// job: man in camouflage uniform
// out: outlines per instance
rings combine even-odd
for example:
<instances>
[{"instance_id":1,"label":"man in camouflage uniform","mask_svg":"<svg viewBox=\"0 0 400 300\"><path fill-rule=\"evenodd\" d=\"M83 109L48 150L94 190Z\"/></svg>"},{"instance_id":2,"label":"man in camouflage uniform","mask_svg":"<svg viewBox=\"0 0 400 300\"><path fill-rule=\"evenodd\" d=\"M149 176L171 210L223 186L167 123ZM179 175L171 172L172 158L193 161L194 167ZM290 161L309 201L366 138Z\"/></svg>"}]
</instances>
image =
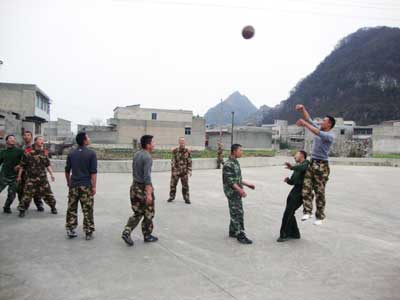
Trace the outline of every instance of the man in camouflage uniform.
<instances>
[{"instance_id":1,"label":"man in camouflage uniform","mask_svg":"<svg viewBox=\"0 0 400 300\"><path fill-rule=\"evenodd\" d=\"M22 149L24 151L27 149L32 149L32 138L33 140L32 133L29 131L25 131L23 135L24 146L23 144ZM18 198L20 202L22 201L24 188L26 180L26 173L23 173L23 175L17 189L18 194ZM41 199L36 196L34 196L33 200L36 206L38 211L40 212L44 211L44 207L43 202ZM27 210L30 207L26 207Z\"/></svg>"},{"instance_id":2,"label":"man in camouflage uniform","mask_svg":"<svg viewBox=\"0 0 400 300\"><path fill-rule=\"evenodd\" d=\"M6 138L6 146L8 147L0 152L0 194L8 186L8 193L6 201L3 208L4 213L11 214L11 206L16 197L17 185L16 178L17 180L17 174L18 166L21 160L23 154L23 150L15 146L16 140L14 135L8 135Z\"/></svg>"},{"instance_id":3,"label":"man in camouflage uniform","mask_svg":"<svg viewBox=\"0 0 400 300\"><path fill-rule=\"evenodd\" d=\"M315 225L321 225L324 218L325 220L325 206L326 202L325 195L325 188L329 178L330 171L328 159L329 151L334 139L334 136L331 130L335 127L335 119L331 116L326 116L320 125L313 121L303 105L296 105L296 109L302 114L303 118L298 120L296 124L309 130L314 136L311 154L311 161L305 175L302 193L304 214L301 221L305 221L311 218L313 207L313 191L315 194L317 210L315 214L316 218L314 222Z\"/></svg>"},{"instance_id":4,"label":"man in camouflage uniform","mask_svg":"<svg viewBox=\"0 0 400 300\"><path fill-rule=\"evenodd\" d=\"M240 165L238 160L242 155L242 146L239 144L233 144L231 147L231 155L224 165L223 170L223 186L224 192L228 200L230 215L229 237L237 238L237 241L243 244L250 244L253 242L246 237L244 226L244 214L242 201L247 195L242 186L246 186L251 189L255 189L255 185L242 180L242 178Z\"/></svg>"},{"instance_id":5,"label":"man in camouflage uniform","mask_svg":"<svg viewBox=\"0 0 400 300\"><path fill-rule=\"evenodd\" d=\"M172 152L171 169L170 194L168 202L172 202L175 198L176 194L176 188L179 180L181 180L182 188L182 193L186 204L190 204L189 187L189 178L192 173L192 166L191 151L185 147L185 140L182 136L179 140L179 147L175 148Z\"/></svg>"},{"instance_id":6,"label":"man in camouflage uniform","mask_svg":"<svg viewBox=\"0 0 400 300\"><path fill-rule=\"evenodd\" d=\"M136 152L133 158L132 168L133 170L133 182L130 188L130 195L131 207L134 213L128 220L121 237L128 246L133 246L134 242L131 238L131 233L136 227L143 218L141 225L145 243L155 242L159 239L152 235L153 229L153 219L155 214L154 205L155 199L151 176L152 160L151 154L154 148L154 143L153 136L149 135L145 135L141 137L141 144L142 150Z\"/></svg>"},{"instance_id":7,"label":"man in camouflage uniform","mask_svg":"<svg viewBox=\"0 0 400 300\"><path fill-rule=\"evenodd\" d=\"M223 145L221 141L218 142L217 155L217 169L220 169L222 164L224 164L223 153L224 150Z\"/></svg>"},{"instance_id":8,"label":"man in camouflage uniform","mask_svg":"<svg viewBox=\"0 0 400 300\"><path fill-rule=\"evenodd\" d=\"M35 145L30 149L26 149L21 160L17 181L21 183L22 175L25 172L26 180L24 188L24 193L22 199L19 204L18 208L20 212L19 216L24 218L26 207L28 207L33 197L43 198L45 203L49 205L53 214L57 214L56 201L52 192L49 182L48 182L46 170L50 173L52 181L55 180L50 163L50 161L46 150L43 150L44 138L38 135L35 139Z\"/></svg>"},{"instance_id":9,"label":"man in camouflage uniform","mask_svg":"<svg viewBox=\"0 0 400 300\"><path fill-rule=\"evenodd\" d=\"M69 186L68 205L66 219L66 227L68 238L74 238L78 235L75 230L78 224L78 204L80 201L84 218L83 219L83 229L85 232L86 240L92 240L95 229L93 214L94 195L96 194L97 170L97 162L96 153L86 147L90 144L90 140L88 136L85 132L81 132L76 135L77 148L70 151L67 158L65 170L65 175L68 188Z\"/></svg>"}]
</instances>

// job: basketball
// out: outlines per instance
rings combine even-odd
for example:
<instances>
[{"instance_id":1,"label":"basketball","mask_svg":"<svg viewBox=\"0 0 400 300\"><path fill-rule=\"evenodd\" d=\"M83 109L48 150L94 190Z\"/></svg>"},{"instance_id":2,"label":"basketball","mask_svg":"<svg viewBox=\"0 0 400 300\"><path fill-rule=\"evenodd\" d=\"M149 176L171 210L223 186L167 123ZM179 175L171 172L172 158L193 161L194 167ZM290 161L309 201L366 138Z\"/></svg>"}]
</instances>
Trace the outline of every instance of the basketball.
<instances>
[{"instance_id":1,"label":"basketball","mask_svg":"<svg viewBox=\"0 0 400 300\"><path fill-rule=\"evenodd\" d=\"M245 26L242 31L242 35L244 39L250 39L254 36L255 32L255 30L253 26Z\"/></svg>"}]
</instances>

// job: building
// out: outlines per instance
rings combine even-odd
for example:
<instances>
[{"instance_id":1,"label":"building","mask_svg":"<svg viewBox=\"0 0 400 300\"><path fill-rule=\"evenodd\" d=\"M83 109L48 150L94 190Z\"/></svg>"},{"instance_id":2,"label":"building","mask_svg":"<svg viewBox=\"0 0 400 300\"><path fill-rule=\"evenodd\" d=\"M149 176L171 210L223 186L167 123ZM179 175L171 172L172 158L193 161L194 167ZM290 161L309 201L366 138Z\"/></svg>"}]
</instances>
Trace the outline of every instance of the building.
<instances>
[{"instance_id":1,"label":"building","mask_svg":"<svg viewBox=\"0 0 400 300\"><path fill-rule=\"evenodd\" d=\"M233 128L233 143L238 143L242 145L246 150L269 150L273 148L272 143L272 132L270 128L266 128L249 126L241 126ZM229 127L218 129L208 129L206 133L207 139L207 145L209 149L216 150L218 146L217 144L220 140L224 144L225 148L229 148L231 144L232 134L232 129Z\"/></svg>"},{"instance_id":2,"label":"building","mask_svg":"<svg viewBox=\"0 0 400 300\"><path fill-rule=\"evenodd\" d=\"M43 129L43 134L46 140L52 143L63 142L71 142L73 139L73 133L71 129L71 121L60 118L58 118L57 121L50 121L44 124Z\"/></svg>"},{"instance_id":3,"label":"building","mask_svg":"<svg viewBox=\"0 0 400 300\"><path fill-rule=\"evenodd\" d=\"M373 128L372 138L373 148L373 154L396 154L400 153L400 120L395 120L393 121L388 121L384 122L380 125Z\"/></svg>"},{"instance_id":4,"label":"building","mask_svg":"<svg viewBox=\"0 0 400 300\"><path fill-rule=\"evenodd\" d=\"M147 134L155 136L156 146L159 149L169 149L176 147L179 137L185 137L188 146L195 150L203 150L205 145L205 118L193 116L193 111L183 110L153 109L149 108L143 108L139 105L133 105L124 107L116 107L114 110L114 116L107 121L108 126L78 125L78 131L86 131L89 135L93 144L97 144L108 145L115 144L119 147L133 147L137 148L141 136Z\"/></svg>"},{"instance_id":5,"label":"building","mask_svg":"<svg viewBox=\"0 0 400 300\"><path fill-rule=\"evenodd\" d=\"M35 135L43 135L43 124L50 120L50 112L51 100L37 85L29 84L0 83L0 143L4 143L5 134L6 135L11 133L16 135L18 140L20 141L22 132L26 130L30 131Z\"/></svg>"}]
</instances>

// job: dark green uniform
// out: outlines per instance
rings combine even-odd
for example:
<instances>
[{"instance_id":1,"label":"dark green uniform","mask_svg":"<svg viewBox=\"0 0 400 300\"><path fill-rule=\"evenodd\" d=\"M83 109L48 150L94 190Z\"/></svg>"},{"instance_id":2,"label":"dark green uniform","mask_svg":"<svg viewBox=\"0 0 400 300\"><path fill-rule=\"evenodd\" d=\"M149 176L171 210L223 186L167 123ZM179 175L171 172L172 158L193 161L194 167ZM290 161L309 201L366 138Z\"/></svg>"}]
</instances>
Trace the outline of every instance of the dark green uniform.
<instances>
[{"instance_id":1,"label":"dark green uniform","mask_svg":"<svg viewBox=\"0 0 400 300\"><path fill-rule=\"evenodd\" d=\"M224 192L228 200L230 216L230 222L229 231L230 235L236 236L243 232L244 234L244 213L243 208L242 199L238 192L232 188L234 184L238 184L243 189L242 178L240 165L238 160L231 157L224 163L223 170L223 186Z\"/></svg>"},{"instance_id":2,"label":"dark green uniform","mask_svg":"<svg viewBox=\"0 0 400 300\"><path fill-rule=\"evenodd\" d=\"M8 194L7 199L4 206L4 209L9 209L14 200L16 196L17 188L16 177L17 179L17 172L15 169L19 164L21 160L23 154L23 150L19 148L15 147L11 147L1 151L0 154L0 165L1 169L0 174L0 193L8 186Z\"/></svg>"},{"instance_id":3,"label":"dark green uniform","mask_svg":"<svg viewBox=\"0 0 400 300\"><path fill-rule=\"evenodd\" d=\"M182 188L182 194L185 201L190 201L189 188L189 175L192 171L192 162L191 153L189 149L185 147L177 147L172 151L171 170L170 193L169 199L171 200L175 199L176 193L176 188L179 180L181 180Z\"/></svg>"},{"instance_id":4,"label":"dark green uniform","mask_svg":"<svg viewBox=\"0 0 400 300\"><path fill-rule=\"evenodd\" d=\"M302 163L292 167L293 173L291 177L286 183L293 186L287 198L287 202L282 221L280 232L280 237L285 239L288 238L300 238L300 234L295 216L295 211L303 204L302 195L302 191L305 173L309 165L309 161L305 159Z\"/></svg>"},{"instance_id":5,"label":"dark green uniform","mask_svg":"<svg viewBox=\"0 0 400 300\"><path fill-rule=\"evenodd\" d=\"M20 164L24 171L26 177L26 181L24 189L24 193L21 201L18 208L21 212L25 211L26 207L28 207L33 197L43 198L44 202L49 205L53 209L51 210L55 209L56 201L51 190L51 188L47 178L46 168L50 166L50 161L47 154L44 150L40 149L26 149L23 156Z\"/></svg>"}]
</instances>

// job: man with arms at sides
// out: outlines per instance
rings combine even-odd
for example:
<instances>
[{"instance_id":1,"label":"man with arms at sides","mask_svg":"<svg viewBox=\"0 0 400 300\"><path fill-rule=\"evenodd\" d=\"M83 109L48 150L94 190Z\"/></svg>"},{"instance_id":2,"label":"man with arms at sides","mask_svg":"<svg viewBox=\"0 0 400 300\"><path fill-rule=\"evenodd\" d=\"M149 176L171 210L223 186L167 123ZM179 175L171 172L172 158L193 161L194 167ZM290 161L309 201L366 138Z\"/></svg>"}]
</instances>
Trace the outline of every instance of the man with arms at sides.
<instances>
[{"instance_id":1,"label":"man with arms at sides","mask_svg":"<svg viewBox=\"0 0 400 300\"><path fill-rule=\"evenodd\" d=\"M280 236L277 241L282 242L286 241L292 238L295 239L300 239L300 232L297 223L295 215L296 210L303 204L302 196L302 192L304 177L309 164L309 161L305 158L307 158L307 153L302 150L296 153L294 158L297 164L293 166L290 162L286 162L286 168L293 171L293 175L289 178L287 177L283 180L288 184L293 186L293 187L288 196L286 206L282 220L280 232Z\"/></svg>"},{"instance_id":2,"label":"man with arms at sides","mask_svg":"<svg viewBox=\"0 0 400 300\"><path fill-rule=\"evenodd\" d=\"M133 246L134 242L131 238L131 233L143 218L141 225L144 238L144 242L155 242L159 239L152 235L153 227L153 220L155 212L154 209L154 192L151 175L152 161L151 153L153 152L154 146L154 140L152 135L145 135L141 137L141 150L136 152L133 158L132 169L133 167L133 182L130 189L130 193L131 207L133 211L133 215L128 220L125 228L122 233L122 238L128 246Z\"/></svg>"},{"instance_id":3,"label":"man with arms at sides","mask_svg":"<svg viewBox=\"0 0 400 300\"><path fill-rule=\"evenodd\" d=\"M186 204L191 204L190 200L189 189L189 178L192 174L192 164L191 151L186 147L185 140L182 136L179 140L179 146L172 151L171 168L170 193L169 199L166 201L170 202L174 201L176 194L176 188L180 179L182 186L182 193L184 200Z\"/></svg>"},{"instance_id":4,"label":"man with arms at sides","mask_svg":"<svg viewBox=\"0 0 400 300\"><path fill-rule=\"evenodd\" d=\"M20 162L23 155L23 150L17 147L16 146L16 139L14 135L7 135L5 141L6 139L6 149L0 152L0 194L8 186L7 197L3 209L4 213L11 214L11 206L16 197L17 187L17 181L18 167Z\"/></svg>"},{"instance_id":5,"label":"man with arms at sides","mask_svg":"<svg viewBox=\"0 0 400 300\"><path fill-rule=\"evenodd\" d=\"M231 154L228 160L224 162L223 171L223 186L224 192L228 200L230 216L229 236L236 239L243 244L250 244L253 242L245 235L244 220L244 214L242 201L247 195L243 188L245 186L251 189L255 189L255 185L245 181L242 178L240 165L238 160L242 155L242 146L239 144L233 144L231 147Z\"/></svg>"},{"instance_id":6,"label":"man with arms at sides","mask_svg":"<svg viewBox=\"0 0 400 300\"><path fill-rule=\"evenodd\" d=\"M56 201L53 194L48 180L46 170L50 175L53 183L55 180L51 166L50 160L48 156L47 151L43 149L44 138L40 136L36 136L34 142L34 147L25 149L24 154L21 160L17 182L21 182L23 173L26 173L26 182L24 186L24 190L22 199L19 204L18 208L20 213L19 216L24 218L26 209L34 197L43 198L45 203L50 206L52 214L57 214Z\"/></svg>"},{"instance_id":7,"label":"man with arms at sides","mask_svg":"<svg viewBox=\"0 0 400 300\"><path fill-rule=\"evenodd\" d=\"M69 186L68 205L66 219L66 228L68 237L73 238L77 236L77 234L75 230L78 225L78 204L80 201L83 214L83 229L85 232L86 240L92 240L95 229L93 214L94 197L96 193L97 173L97 160L96 153L92 150L88 149L90 142L89 136L84 132L79 132L76 137L76 140L78 147L70 152L67 158L65 170L65 175L68 188Z\"/></svg>"},{"instance_id":8,"label":"man with arms at sides","mask_svg":"<svg viewBox=\"0 0 400 300\"><path fill-rule=\"evenodd\" d=\"M332 116L327 115L319 126L311 118L305 107L302 104L296 105L296 110L300 112L303 118L298 120L296 124L297 126L304 127L311 132L314 136L311 154L311 162L306 172L302 190L304 214L301 221L307 220L311 217L313 208L313 190L315 194L316 204L317 209L315 214L316 218L314 222L315 225L321 225L324 218L325 220L325 206L326 202L325 195L325 190L326 184L329 178L330 170L328 159L329 151L334 139L334 135L331 130L334 128L336 121Z\"/></svg>"},{"instance_id":9,"label":"man with arms at sides","mask_svg":"<svg viewBox=\"0 0 400 300\"><path fill-rule=\"evenodd\" d=\"M24 144L22 147L23 152L27 149L32 149L32 141L33 137L31 131L24 131L23 138ZM23 173L23 175L21 179L21 181L18 186L18 195L19 201L21 201L23 196L23 192L26 180L26 173ZM41 199L36 196L35 195L33 200L36 206L38 211L40 212L44 211L44 207L43 202ZM30 207L26 207L27 210Z\"/></svg>"}]
</instances>

